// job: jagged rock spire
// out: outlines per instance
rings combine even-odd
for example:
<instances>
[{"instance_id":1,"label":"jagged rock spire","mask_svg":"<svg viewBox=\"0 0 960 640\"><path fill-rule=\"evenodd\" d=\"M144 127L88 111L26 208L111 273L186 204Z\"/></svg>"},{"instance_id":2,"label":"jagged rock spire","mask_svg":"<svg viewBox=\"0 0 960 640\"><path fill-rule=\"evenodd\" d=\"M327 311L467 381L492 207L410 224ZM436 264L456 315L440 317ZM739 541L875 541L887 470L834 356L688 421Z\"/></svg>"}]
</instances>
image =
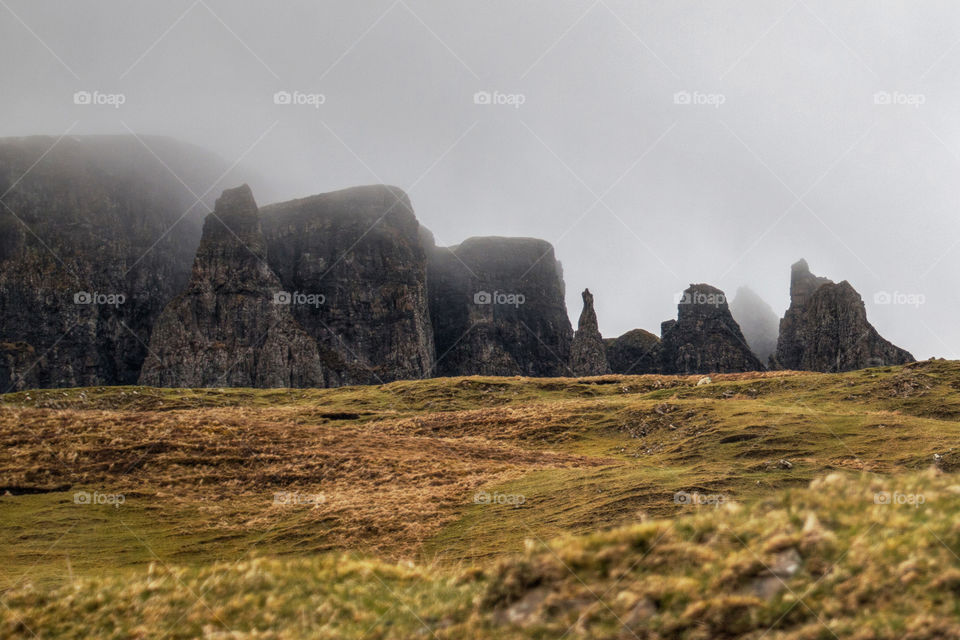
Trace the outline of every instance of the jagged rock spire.
<instances>
[{"instance_id":1,"label":"jagged rock spire","mask_svg":"<svg viewBox=\"0 0 960 640\"><path fill-rule=\"evenodd\" d=\"M846 281L837 284L829 279L812 275L805 260L801 259L791 267L791 304L781 321L775 363L779 368L831 372L847 371L868 367L909 363L915 360L911 354L885 340L867 320L865 306L859 293Z\"/></svg>"},{"instance_id":2,"label":"jagged rock spire","mask_svg":"<svg viewBox=\"0 0 960 640\"><path fill-rule=\"evenodd\" d=\"M261 228L258 209L249 187L243 186L225 191L217 201L214 212L205 219L202 239L194 262L191 280L185 291L168 304L160 316L151 338L150 352L141 375L141 383L156 386L198 387L240 386L259 387L293 387L316 386L322 383L321 366L316 344L294 320L279 279L266 262L266 244Z\"/></svg>"},{"instance_id":3,"label":"jagged rock spire","mask_svg":"<svg viewBox=\"0 0 960 640\"><path fill-rule=\"evenodd\" d=\"M571 369L575 375L580 376L602 375L610 372L603 340L598 327L598 322L594 307L594 299L588 288L582 292L583 308L579 319L578 328L574 336L571 351Z\"/></svg>"}]
</instances>

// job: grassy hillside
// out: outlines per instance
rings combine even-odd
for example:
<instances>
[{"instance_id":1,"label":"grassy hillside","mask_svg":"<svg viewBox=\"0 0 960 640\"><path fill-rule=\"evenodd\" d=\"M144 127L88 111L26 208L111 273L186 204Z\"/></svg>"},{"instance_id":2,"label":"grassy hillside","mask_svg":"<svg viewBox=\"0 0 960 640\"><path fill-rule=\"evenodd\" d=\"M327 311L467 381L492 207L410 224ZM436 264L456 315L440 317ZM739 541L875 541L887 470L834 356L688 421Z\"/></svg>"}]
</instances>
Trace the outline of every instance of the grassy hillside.
<instances>
[{"instance_id":1,"label":"grassy hillside","mask_svg":"<svg viewBox=\"0 0 960 640\"><path fill-rule=\"evenodd\" d=\"M907 639L960 637L960 530L954 517L960 492L956 477L936 473L910 474L891 479L869 474L834 473L812 482L808 488L788 490L746 506L735 503L701 509L674 519L656 519L583 537L529 541L526 552L483 568L456 569L394 564L342 554L276 559L257 557L196 567L165 567L158 564L101 578L80 578L55 590L25 586L6 591L0 617L3 637L122 638L160 637L357 638L688 638L814 639L818 638Z\"/></svg>"},{"instance_id":2,"label":"grassy hillside","mask_svg":"<svg viewBox=\"0 0 960 640\"><path fill-rule=\"evenodd\" d=\"M912 609L898 596L960 571L960 534L950 519L960 463L960 363L933 361L835 375L787 372L714 376L711 384L697 386L698 377L623 376L577 379L453 378L330 390L166 390L128 387L33 391L0 396L0 603L0 635L83 636L149 637L166 624L175 638L234 629L264 637L431 637L424 625L441 637L560 637L572 623L568 636L624 637L624 615L643 622L637 637L725 637L776 626L767 637L833 637L810 612L865 637L908 637L907 628L937 631L949 605L927 595ZM888 484L899 495L926 494L924 505L895 508L864 499ZM856 588L855 568L877 575ZM943 476L918 474L933 464ZM959 586L937 582L945 595ZM883 612L856 609L866 601ZM774 589L782 577L793 589ZM150 616L132 615L141 604Z\"/></svg>"}]
</instances>

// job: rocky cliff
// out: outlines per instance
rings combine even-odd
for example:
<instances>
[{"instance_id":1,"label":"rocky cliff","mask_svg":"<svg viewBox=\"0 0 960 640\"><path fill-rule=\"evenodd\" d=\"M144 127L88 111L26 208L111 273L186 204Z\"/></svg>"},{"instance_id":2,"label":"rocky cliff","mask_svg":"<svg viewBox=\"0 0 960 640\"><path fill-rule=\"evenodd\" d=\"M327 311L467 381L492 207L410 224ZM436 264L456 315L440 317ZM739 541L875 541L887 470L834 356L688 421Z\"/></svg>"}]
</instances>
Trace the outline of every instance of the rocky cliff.
<instances>
[{"instance_id":1,"label":"rocky cliff","mask_svg":"<svg viewBox=\"0 0 960 640\"><path fill-rule=\"evenodd\" d=\"M316 344L294 319L279 280L266 261L267 251L257 207L250 189L245 185L225 192L216 202L215 210L206 219L188 287L165 308L154 328L149 353L140 380L141 384L168 387L301 387L322 385L323 376Z\"/></svg>"},{"instance_id":2,"label":"rocky cliff","mask_svg":"<svg viewBox=\"0 0 960 640\"><path fill-rule=\"evenodd\" d=\"M659 373L662 365L661 346L660 339L655 335L642 329L634 329L618 337L604 340L609 366L612 373L628 375L635 375Z\"/></svg>"},{"instance_id":3,"label":"rocky cliff","mask_svg":"<svg viewBox=\"0 0 960 640\"><path fill-rule=\"evenodd\" d=\"M16 388L122 384L136 383L152 327L163 307L187 282L203 216L209 211L207 199L199 203L190 190L201 196L228 169L222 160L197 148L158 137L94 136L57 138L43 137L0 139L0 393Z\"/></svg>"},{"instance_id":4,"label":"rocky cliff","mask_svg":"<svg viewBox=\"0 0 960 640\"><path fill-rule=\"evenodd\" d=\"M23 138L0 140L0 392L21 388L145 383L170 386L333 386L376 383L438 375L564 375L732 372L764 368L747 345L762 357L770 350L770 310L741 291L733 310L746 328L746 339L719 289L693 284L680 301L678 318L662 324L662 339L638 329L611 340L602 340L588 290L575 337L565 307L562 269L549 242L530 238L471 238L456 247L439 248L417 220L405 192L389 186L358 187L258 208L247 187L225 191L210 217L208 193L225 174L225 162L196 148L161 138L121 136L78 138ZM912 361L910 354L882 339L867 321L863 302L850 285L815 277L802 261L793 267L790 308L781 322L774 361L783 367L832 371Z\"/></svg>"},{"instance_id":5,"label":"rocky cliff","mask_svg":"<svg viewBox=\"0 0 960 640\"><path fill-rule=\"evenodd\" d=\"M846 281L837 284L826 278L814 276L810 271L806 261L801 259L791 267L791 304L781 321L775 361L777 366L790 369L830 372L848 371L867 367L909 363L915 360L911 354L885 340L867 320L864 303L855 289Z\"/></svg>"},{"instance_id":6,"label":"rocky cliff","mask_svg":"<svg viewBox=\"0 0 960 640\"><path fill-rule=\"evenodd\" d=\"M779 332L779 318L772 308L749 287L744 286L739 288L734 299L730 304L731 313L743 332L745 338L752 351L762 363L767 364L776 351Z\"/></svg>"},{"instance_id":7,"label":"rocky cliff","mask_svg":"<svg viewBox=\"0 0 960 640\"><path fill-rule=\"evenodd\" d=\"M571 361L570 368L575 376L592 376L610 373L610 367L608 363L605 346L598 326L598 322L594 306L594 299L588 288L582 292L583 307L578 324L578 328L573 338L571 348Z\"/></svg>"},{"instance_id":8,"label":"rocky cliff","mask_svg":"<svg viewBox=\"0 0 960 640\"><path fill-rule=\"evenodd\" d=\"M530 238L483 237L468 239L458 246L446 248L429 247L430 310L435 332L437 359L434 375L508 375L549 376L570 375L569 362L572 332L564 301L564 286L561 267L549 242Z\"/></svg>"},{"instance_id":9,"label":"rocky cliff","mask_svg":"<svg viewBox=\"0 0 960 640\"><path fill-rule=\"evenodd\" d=\"M662 372L669 374L725 373L764 370L763 366L749 348L739 326L731 315L725 295L722 291L706 284L691 284L678 302L678 319L663 322L661 332L661 352Z\"/></svg>"},{"instance_id":10,"label":"rocky cliff","mask_svg":"<svg viewBox=\"0 0 960 640\"><path fill-rule=\"evenodd\" d=\"M434 347L427 295L427 257L420 239L422 232L407 195L399 188L382 186L358 187L263 207L261 213L267 245L267 260L290 297L290 310L297 321L317 343L324 369L324 386L379 383L400 379L415 379L429 375L433 364Z\"/></svg>"}]
</instances>

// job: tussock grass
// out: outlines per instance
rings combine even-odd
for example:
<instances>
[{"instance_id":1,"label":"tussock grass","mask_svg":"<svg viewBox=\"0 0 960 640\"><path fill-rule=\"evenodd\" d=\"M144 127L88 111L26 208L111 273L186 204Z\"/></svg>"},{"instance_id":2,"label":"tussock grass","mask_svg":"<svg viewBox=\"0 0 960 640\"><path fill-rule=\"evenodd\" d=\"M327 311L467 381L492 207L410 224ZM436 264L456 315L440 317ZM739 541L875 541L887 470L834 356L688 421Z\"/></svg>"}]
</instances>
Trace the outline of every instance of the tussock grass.
<instances>
[{"instance_id":1,"label":"tussock grass","mask_svg":"<svg viewBox=\"0 0 960 640\"><path fill-rule=\"evenodd\" d=\"M475 377L396 382L389 385L318 390L98 388L30 391L0 397L0 599L28 587L38 594L83 581L98 581L107 590L112 580L139 580L150 563L184 572L184 580L211 570L229 582L229 563L258 556L263 563L303 562L302 571L346 551L354 561L385 567L412 560L426 601L443 589L453 608L437 612L437 620L467 616L481 638L483 625L498 631L519 614L513 607L535 610L556 638L545 602L561 602L553 609L583 612L582 591L559 596L569 585L498 599L484 590L490 609L470 609L466 592L480 597L477 585L446 591L468 565L479 565L486 590L498 581L524 583L524 577L488 573L500 557L545 567L547 557L523 556L525 545L573 535L604 536L614 528L696 520L678 495L707 494L762 510L770 500L798 500L812 479L836 472L873 479L913 478L932 463L948 474L960 469L960 362L931 361L841 374L786 372L715 375L711 384L696 386L700 376L615 376L545 379ZM735 633L718 622L682 627L683 613L654 602L665 617L660 637L724 637ZM75 504L77 491L124 495L121 506ZM602 610L596 623L576 618L584 633L623 634ZM716 602L696 615L706 620L732 618L743 602L736 600L729 611ZM699 564L724 563L742 551L714 544L715 558L697 550ZM738 581L710 583L712 589L746 599ZM537 638L537 624L524 624L510 632ZM378 608L357 605L353 615L361 622ZM751 604L748 608L762 623L768 615ZM292 637L302 637L300 627L281 626ZM273 629L265 621L250 622L250 629ZM818 625L808 637L832 637ZM810 509L818 513L832 507L810 501ZM778 511L756 519L780 523ZM478 493L495 497L491 504L474 500ZM897 625L919 624L897 613ZM416 636L423 630L412 622L405 629ZM553 585L543 574L532 581ZM854 620L846 609L837 620Z\"/></svg>"},{"instance_id":2,"label":"tussock grass","mask_svg":"<svg viewBox=\"0 0 960 640\"><path fill-rule=\"evenodd\" d=\"M211 637L308 638L621 638L702 640L720 638L797 640L831 638L931 640L960 637L960 529L954 520L960 489L957 476L934 471L892 477L837 472L814 480L807 488L783 490L746 506L738 503L696 508L676 518L650 520L582 537L529 538L524 551L489 566L454 569L390 563L348 554L329 554L307 558L250 558L193 567L151 565L147 569L99 578L80 578L53 591L25 585L6 592L0 614L0 635L24 639L39 631L46 637L72 638ZM921 497L923 504L911 504L896 496Z\"/></svg>"}]
</instances>

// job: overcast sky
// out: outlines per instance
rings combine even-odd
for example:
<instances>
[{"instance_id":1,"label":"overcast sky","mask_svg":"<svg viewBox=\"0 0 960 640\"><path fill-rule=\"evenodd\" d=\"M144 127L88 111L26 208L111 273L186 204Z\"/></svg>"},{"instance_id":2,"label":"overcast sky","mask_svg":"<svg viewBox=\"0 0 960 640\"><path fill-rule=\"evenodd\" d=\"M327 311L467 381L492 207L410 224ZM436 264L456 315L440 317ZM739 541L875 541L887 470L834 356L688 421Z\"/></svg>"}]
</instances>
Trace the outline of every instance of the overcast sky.
<instances>
[{"instance_id":1,"label":"overcast sky","mask_svg":"<svg viewBox=\"0 0 960 640\"><path fill-rule=\"evenodd\" d=\"M594 292L602 333L609 337L639 326L659 334L659 323L677 314L673 296L692 282L708 282L732 293L749 284L781 314L788 304L789 264L804 256L816 274L851 282L866 300L869 318L884 336L918 356L960 357L960 215L960 5L944 1L759 0L743 1L386 0L241 2L237 0L83 1L0 0L0 135L118 133L167 134L208 148L257 175L251 184L260 204L362 184L385 182L408 189L419 218L446 245L477 235L533 235L553 242L564 265L571 321L576 325L582 287ZM73 104L77 91L123 95L122 106ZM294 104L276 104L275 93L288 91ZM875 302L880 292L891 294L894 305Z\"/></svg>"}]
</instances>

